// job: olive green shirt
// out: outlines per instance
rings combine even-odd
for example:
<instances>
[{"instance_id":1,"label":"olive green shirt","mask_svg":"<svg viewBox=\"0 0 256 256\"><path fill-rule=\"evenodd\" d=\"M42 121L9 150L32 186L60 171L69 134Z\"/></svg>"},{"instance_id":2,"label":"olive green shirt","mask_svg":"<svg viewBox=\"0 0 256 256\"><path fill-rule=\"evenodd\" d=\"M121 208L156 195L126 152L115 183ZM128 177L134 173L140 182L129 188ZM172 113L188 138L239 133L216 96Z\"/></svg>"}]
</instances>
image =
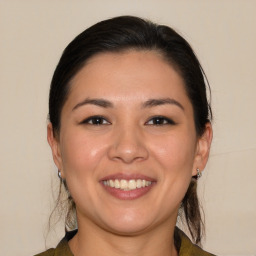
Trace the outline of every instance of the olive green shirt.
<instances>
[{"instance_id":1,"label":"olive green shirt","mask_svg":"<svg viewBox=\"0 0 256 256\"><path fill-rule=\"evenodd\" d=\"M214 256L214 255L203 250L199 247L191 242L189 238L180 230L178 231L181 241L180 249L179 250L179 256ZM76 233L76 231L71 231L73 232L68 232L66 235L60 242L55 249L50 249L42 253L35 255L36 256L74 256L69 247L68 242Z\"/></svg>"}]
</instances>

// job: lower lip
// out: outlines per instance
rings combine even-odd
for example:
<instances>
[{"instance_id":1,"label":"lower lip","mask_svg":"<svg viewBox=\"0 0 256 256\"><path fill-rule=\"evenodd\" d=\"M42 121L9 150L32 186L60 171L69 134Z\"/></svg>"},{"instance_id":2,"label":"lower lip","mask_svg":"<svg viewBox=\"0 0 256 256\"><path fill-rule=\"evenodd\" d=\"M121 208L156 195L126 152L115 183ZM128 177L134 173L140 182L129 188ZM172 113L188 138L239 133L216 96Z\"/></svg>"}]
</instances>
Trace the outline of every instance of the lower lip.
<instances>
[{"instance_id":1,"label":"lower lip","mask_svg":"<svg viewBox=\"0 0 256 256\"><path fill-rule=\"evenodd\" d=\"M132 200L137 199L143 196L149 192L151 190L155 183L152 183L152 184L146 187L134 189L135 190L126 191L119 189L114 188L107 186L106 187L103 183L102 185L106 191L110 193L113 196L119 199L124 200Z\"/></svg>"}]
</instances>

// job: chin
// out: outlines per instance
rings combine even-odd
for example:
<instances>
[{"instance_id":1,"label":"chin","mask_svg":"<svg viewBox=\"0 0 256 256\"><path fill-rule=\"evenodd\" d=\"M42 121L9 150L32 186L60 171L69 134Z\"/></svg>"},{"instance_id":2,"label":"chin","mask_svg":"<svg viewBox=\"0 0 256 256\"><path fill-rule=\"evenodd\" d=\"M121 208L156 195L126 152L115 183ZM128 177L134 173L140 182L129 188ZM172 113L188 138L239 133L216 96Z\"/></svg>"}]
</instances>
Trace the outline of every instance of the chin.
<instances>
[{"instance_id":1,"label":"chin","mask_svg":"<svg viewBox=\"0 0 256 256\"><path fill-rule=\"evenodd\" d=\"M106 230L115 234L124 236L137 235L148 229L151 225L152 221L151 221L147 218L144 216L139 215L141 214L133 214L129 213L128 215L127 211L125 214L112 215L107 221L106 216L104 216L104 220L102 220L104 224Z\"/></svg>"},{"instance_id":2,"label":"chin","mask_svg":"<svg viewBox=\"0 0 256 256\"><path fill-rule=\"evenodd\" d=\"M117 235L122 236L133 236L142 234L144 232L149 229L148 225L140 225L142 224L137 225L133 223L132 225L128 224L121 223L123 224L118 224L109 226L107 229L110 232Z\"/></svg>"}]
</instances>

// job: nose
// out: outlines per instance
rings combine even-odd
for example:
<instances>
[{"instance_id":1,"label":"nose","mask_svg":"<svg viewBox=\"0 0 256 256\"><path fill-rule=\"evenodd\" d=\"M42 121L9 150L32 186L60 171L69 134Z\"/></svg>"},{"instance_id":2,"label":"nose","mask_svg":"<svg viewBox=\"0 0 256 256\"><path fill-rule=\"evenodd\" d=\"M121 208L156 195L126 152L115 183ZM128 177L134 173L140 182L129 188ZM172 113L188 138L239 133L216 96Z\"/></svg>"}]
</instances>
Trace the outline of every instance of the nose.
<instances>
[{"instance_id":1,"label":"nose","mask_svg":"<svg viewBox=\"0 0 256 256\"><path fill-rule=\"evenodd\" d=\"M139 130L134 127L119 127L115 133L114 133L112 142L108 152L109 158L116 161L120 161L127 164L133 163L135 161L142 161L148 158L148 152L145 141L142 135Z\"/></svg>"}]
</instances>

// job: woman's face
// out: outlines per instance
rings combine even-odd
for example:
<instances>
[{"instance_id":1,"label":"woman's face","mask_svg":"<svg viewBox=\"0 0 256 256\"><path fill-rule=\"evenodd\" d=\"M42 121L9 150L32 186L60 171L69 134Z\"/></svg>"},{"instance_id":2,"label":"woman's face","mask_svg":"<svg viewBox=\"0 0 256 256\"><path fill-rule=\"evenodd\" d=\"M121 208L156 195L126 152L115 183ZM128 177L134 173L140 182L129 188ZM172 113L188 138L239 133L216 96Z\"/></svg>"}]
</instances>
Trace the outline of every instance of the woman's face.
<instances>
[{"instance_id":1,"label":"woman's face","mask_svg":"<svg viewBox=\"0 0 256 256\"><path fill-rule=\"evenodd\" d=\"M52 148L54 159L57 166L61 171L62 178L66 179L69 190L76 204L78 224L84 225L91 224L119 234L136 234L147 231L160 226L167 227L166 223L175 223L179 207L191 180L191 176L196 175L196 168L203 169L207 160L211 136L211 127L207 126L205 135L198 139L196 134L193 116L193 108L184 88L184 82L178 73L157 53L153 51L129 51L122 53L104 53L93 57L71 81L71 91L62 111L60 133L57 141L53 136L51 125L48 126L48 140Z\"/></svg>"}]
</instances>

